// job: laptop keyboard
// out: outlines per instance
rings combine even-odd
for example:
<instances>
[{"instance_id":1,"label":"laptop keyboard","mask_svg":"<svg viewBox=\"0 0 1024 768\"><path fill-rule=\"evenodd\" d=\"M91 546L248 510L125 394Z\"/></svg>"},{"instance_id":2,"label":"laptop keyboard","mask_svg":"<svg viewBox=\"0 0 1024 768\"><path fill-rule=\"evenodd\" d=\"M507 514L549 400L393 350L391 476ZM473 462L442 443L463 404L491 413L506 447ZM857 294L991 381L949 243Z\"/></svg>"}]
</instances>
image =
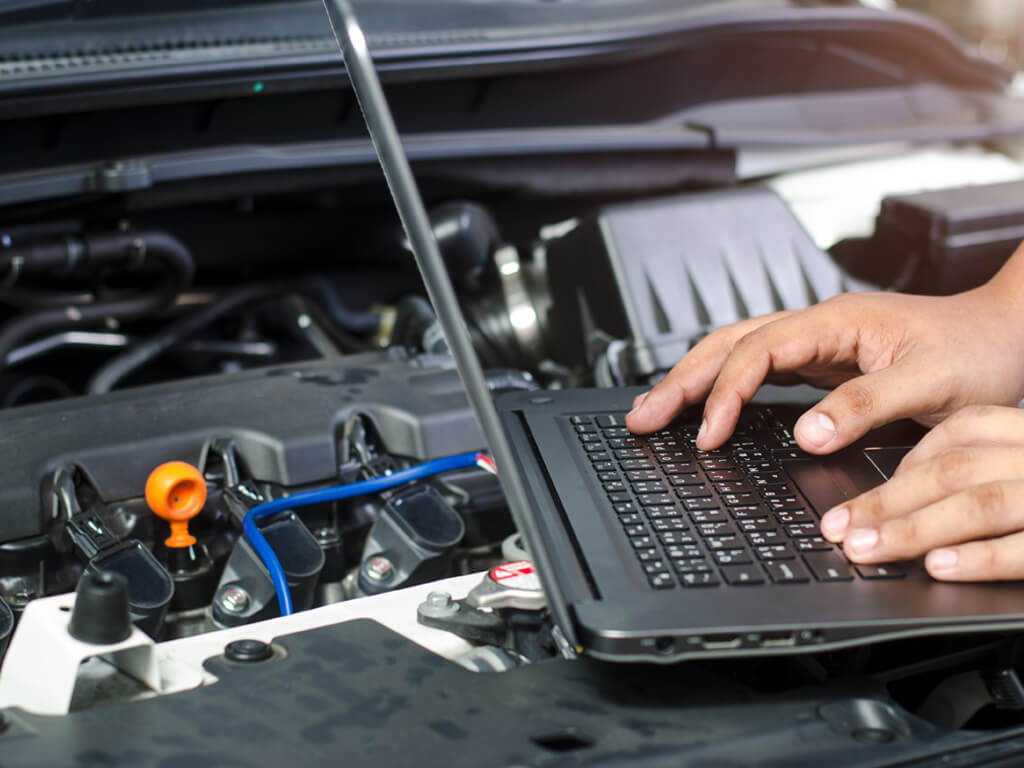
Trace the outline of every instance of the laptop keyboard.
<instances>
[{"instance_id":1,"label":"laptop keyboard","mask_svg":"<svg viewBox=\"0 0 1024 768\"><path fill-rule=\"evenodd\" d=\"M766 407L746 411L733 437L723 448L703 452L694 447L698 425L679 422L646 437L634 435L624 426L624 413L607 413L567 417L652 589L661 589L825 582L902 578L906 573L899 564L851 565L839 549L821 537L816 513L804 501L781 465L784 460L809 458L798 447L786 426Z\"/></svg>"}]
</instances>

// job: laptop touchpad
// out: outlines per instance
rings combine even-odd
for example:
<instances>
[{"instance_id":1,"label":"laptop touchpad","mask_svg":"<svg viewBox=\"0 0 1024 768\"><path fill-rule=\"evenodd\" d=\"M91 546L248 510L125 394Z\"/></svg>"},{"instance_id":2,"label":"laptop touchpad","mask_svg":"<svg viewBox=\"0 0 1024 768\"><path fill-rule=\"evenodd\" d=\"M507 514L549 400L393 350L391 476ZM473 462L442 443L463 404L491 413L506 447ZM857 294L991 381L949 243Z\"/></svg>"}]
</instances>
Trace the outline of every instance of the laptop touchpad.
<instances>
[{"instance_id":1,"label":"laptop touchpad","mask_svg":"<svg viewBox=\"0 0 1024 768\"><path fill-rule=\"evenodd\" d=\"M784 469L819 516L829 509L880 484L890 476L909 447L872 449L859 451L831 458L783 462Z\"/></svg>"}]
</instances>

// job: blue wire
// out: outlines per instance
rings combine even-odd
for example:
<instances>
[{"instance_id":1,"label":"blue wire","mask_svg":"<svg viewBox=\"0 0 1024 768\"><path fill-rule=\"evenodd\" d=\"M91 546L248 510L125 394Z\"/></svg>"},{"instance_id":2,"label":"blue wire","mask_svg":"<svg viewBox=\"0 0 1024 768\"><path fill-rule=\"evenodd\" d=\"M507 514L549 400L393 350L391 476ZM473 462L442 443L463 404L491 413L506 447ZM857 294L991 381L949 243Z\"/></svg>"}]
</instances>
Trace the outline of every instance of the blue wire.
<instances>
[{"instance_id":1,"label":"blue wire","mask_svg":"<svg viewBox=\"0 0 1024 768\"><path fill-rule=\"evenodd\" d=\"M276 593L281 615L286 616L293 612L290 592L284 571L275 553L255 523L261 519L286 510L379 492L415 480L421 479L445 472L477 465L478 452L471 452L433 460L383 476L334 487L303 492L262 503L251 508L243 519L243 531L269 573Z\"/></svg>"}]
</instances>

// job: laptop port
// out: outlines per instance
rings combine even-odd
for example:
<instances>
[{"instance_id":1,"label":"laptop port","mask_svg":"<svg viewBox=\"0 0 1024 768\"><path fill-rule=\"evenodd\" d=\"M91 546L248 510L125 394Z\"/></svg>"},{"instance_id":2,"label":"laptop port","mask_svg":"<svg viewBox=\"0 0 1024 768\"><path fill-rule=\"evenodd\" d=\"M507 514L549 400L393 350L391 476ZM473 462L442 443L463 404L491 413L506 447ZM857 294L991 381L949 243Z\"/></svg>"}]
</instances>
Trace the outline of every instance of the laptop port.
<instances>
[{"instance_id":1,"label":"laptop port","mask_svg":"<svg viewBox=\"0 0 1024 768\"><path fill-rule=\"evenodd\" d=\"M675 638L662 636L664 637L658 637L655 642L655 648L658 653L666 655L670 654L675 651L676 647Z\"/></svg>"},{"instance_id":2,"label":"laptop port","mask_svg":"<svg viewBox=\"0 0 1024 768\"><path fill-rule=\"evenodd\" d=\"M705 650L725 650L739 648L742 642L740 635L734 634L715 634L702 637L702 645Z\"/></svg>"},{"instance_id":3,"label":"laptop port","mask_svg":"<svg viewBox=\"0 0 1024 768\"><path fill-rule=\"evenodd\" d=\"M766 633L763 635L760 643L762 648L778 648L791 647L796 645L796 638L794 632L779 632L775 633Z\"/></svg>"}]
</instances>

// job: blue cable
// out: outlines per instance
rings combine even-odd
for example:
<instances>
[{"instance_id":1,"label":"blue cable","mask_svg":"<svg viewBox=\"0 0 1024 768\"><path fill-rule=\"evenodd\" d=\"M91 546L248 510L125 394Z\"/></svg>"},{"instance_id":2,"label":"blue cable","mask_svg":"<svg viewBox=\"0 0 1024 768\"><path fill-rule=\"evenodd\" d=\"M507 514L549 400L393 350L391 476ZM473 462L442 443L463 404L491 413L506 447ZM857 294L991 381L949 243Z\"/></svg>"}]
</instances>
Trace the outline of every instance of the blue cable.
<instances>
[{"instance_id":1,"label":"blue cable","mask_svg":"<svg viewBox=\"0 0 1024 768\"><path fill-rule=\"evenodd\" d=\"M290 592L284 571L275 553L255 523L261 519L289 509L344 499L383 491L408 482L421 479L449 471L477 466L479 453L471 452L433 460L383 476L333 487L302 492L263 503L250 508L243 520L243 531L269 573L276 593L281 615L286 616L293 612Z\"/></svg>"}]
</instances>

